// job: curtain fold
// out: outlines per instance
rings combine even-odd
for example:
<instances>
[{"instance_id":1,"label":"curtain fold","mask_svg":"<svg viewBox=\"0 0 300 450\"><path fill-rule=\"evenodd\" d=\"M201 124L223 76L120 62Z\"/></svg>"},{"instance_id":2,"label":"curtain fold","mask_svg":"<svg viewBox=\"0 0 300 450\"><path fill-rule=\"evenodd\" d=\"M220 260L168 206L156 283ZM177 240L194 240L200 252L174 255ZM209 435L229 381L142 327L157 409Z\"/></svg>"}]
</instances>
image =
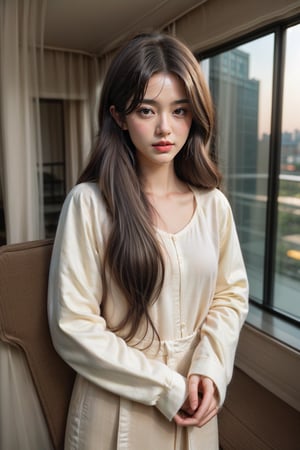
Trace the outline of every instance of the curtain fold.
<instances>
[{"instance_id":1,"label":"curtain fold","mask_svg":"<svg viewBox=\"0 0 300 450\"><path fill-rule=\"evenodd\" d=\"M43 237L43 208L42 198L41 143L39 123L39 107L38 100L39 84L38 67L41 63L42 50L43 42L46 0L1 0L0 5L0 14L1 20L0 37L0 148L2 169L1 174L5 215L7 243L26 241Z\"/></svg>"}]
</instances>

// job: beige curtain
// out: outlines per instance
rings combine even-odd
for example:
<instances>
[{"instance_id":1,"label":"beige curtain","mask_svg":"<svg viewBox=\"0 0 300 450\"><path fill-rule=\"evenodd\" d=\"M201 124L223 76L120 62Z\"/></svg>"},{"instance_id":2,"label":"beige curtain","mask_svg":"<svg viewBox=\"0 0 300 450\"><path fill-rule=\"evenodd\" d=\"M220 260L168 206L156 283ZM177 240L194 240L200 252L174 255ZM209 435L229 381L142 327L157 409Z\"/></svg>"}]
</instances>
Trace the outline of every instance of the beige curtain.
<instances>
[{"instance_id":1,"label":"beige curtain","mask_svg":"<svg viewBox=\"0 0 300 450\"><path fill-rule=\"evenodd\" d=\"M46 0L0 0L1 27L0 32L0 172L5 218L7 244L37 239L44 237L43 171L39 98L63 100L64 106L64 132L65 136L67 191L73 186L87 159L97 130L96 118L97 103L99 95L99 78L98 61L95 56L73 52L69 50L43 49L43 41Z\"/></svg>"},{"instance_id":2,"label":"beige curtain","mask_svg":"<svg viewBox=\"0 0 300 450\"><path fill-rule=\"evenodd\" d=\"M1 24L0 29L0 130L1 178L5 215L7 243L36 239L43 236L43 223L41 163L41 144L39 125L39 108L38 99L39 83L37 67L40 63L41 52L36 48L42 48L42 42L46 0L1 0L0 5Z\"/></svg>"},{"instance_id":3,"label":"beige curtain","mask_svg":"<svg viewBox=\"0 0 300 450\"><path fill-rule=\"evenodd\" d=\"M97 132L96 113L98 105L99 89L99 72L97 59L91 55L60 49L54 49L46 48L44 54L44 74L40 97L50 99L59 99L63 101L64 105L64 122L66 173L66 177L67 191L73 186L77 179L80 172L85 164L89 153L92 147L94 138Z\"/></svg>"},{"instance_id":4,"label":"beige curtain","mask_svg":"<svg viewBox=\"0 0 300 450\"><path fill-rule=\"evenodd\" d=\"M13 346L0 342L0 444L0 448L4 450L52 450L52 445L38 398L27 366L21 351Z\"/></svg>"}]
</instances>

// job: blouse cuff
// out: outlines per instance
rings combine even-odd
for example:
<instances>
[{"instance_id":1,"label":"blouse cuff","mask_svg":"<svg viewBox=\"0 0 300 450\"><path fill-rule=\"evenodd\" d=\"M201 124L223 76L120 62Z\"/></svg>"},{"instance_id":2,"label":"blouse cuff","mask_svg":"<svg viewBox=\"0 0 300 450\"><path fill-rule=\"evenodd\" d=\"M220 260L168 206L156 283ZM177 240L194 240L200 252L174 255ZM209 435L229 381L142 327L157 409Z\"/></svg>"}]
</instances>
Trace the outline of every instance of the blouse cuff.
<instances>
[{"instance_id":1,"label":"blouse cuff","mask_svg":"<svg viewBox=\"0 0 300 450\"><path fill-rule=\"evenodd\" d=\"M186 378L179 374L175 372L171 383L171 387L160 397L156 404L157 408L170 422L179 410L185 401L188 395L188 389L187 382Z\"/></svg>"}]
</instances>

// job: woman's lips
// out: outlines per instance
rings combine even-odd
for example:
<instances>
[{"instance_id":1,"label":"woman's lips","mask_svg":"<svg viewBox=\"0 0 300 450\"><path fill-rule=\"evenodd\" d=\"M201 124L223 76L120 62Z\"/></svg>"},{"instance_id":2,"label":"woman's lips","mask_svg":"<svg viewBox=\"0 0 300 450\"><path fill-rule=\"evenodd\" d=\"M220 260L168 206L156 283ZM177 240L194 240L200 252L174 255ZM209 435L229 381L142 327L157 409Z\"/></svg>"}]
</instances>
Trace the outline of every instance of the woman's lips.
<instances>
[{"instance_id":1,"label":"woman's lips","mask_svg":"<svg viewBox=\"0 0 300 450\"><path fill-rule=\"evenodd\" d=\"M157 151L162 152L169 152L172 148L174 144L170 142L158 142L152 145Z\"/></svg>"}]
</instances>

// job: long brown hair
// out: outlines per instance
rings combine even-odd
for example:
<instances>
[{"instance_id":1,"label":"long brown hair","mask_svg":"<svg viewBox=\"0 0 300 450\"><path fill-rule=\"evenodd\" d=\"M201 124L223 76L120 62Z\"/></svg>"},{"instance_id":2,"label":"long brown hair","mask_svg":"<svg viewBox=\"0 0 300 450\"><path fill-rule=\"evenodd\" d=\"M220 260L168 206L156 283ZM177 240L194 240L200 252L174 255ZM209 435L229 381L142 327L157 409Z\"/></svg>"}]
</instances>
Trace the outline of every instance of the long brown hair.
<instances>
[{"instance_id":1,"label":"long brown hair","mask_svg":"<svg viewBox=\"0 0 300 450\"><path fill-rule=\"evenodd\" d=\"M183 81L193 114L193 121L187 141L175 158L174 163L175 172L181 180L199 188L210 189L218 186L220 181L219 172L209 155L208 146L212 136L214 121L212 101L198 62L188 48L177 39L167 35L154 33L136 35L118 52L107 73L101 94L99 114L99 132L98 139L87 166L77 182L94 181L98 182L112 220L112 225L105 252L103 273L103 303L107 299L107 281L105 275L107 267L128 303L127 314L114 330L118 332L129 325L129 330L124 339L129 341L136 334L142 319L146 319L145 335L150 325L154 333L158 336L149 314L149 307L158 297L163 285L164 277L164 262L150 218L150 206L142 189L135 164L135 150L127 132L121 129L110 114L112 104L121 118L135 110L142 101L150 78L155 74L161 72L175 74Z\"/></svg>"}]
</instances>

